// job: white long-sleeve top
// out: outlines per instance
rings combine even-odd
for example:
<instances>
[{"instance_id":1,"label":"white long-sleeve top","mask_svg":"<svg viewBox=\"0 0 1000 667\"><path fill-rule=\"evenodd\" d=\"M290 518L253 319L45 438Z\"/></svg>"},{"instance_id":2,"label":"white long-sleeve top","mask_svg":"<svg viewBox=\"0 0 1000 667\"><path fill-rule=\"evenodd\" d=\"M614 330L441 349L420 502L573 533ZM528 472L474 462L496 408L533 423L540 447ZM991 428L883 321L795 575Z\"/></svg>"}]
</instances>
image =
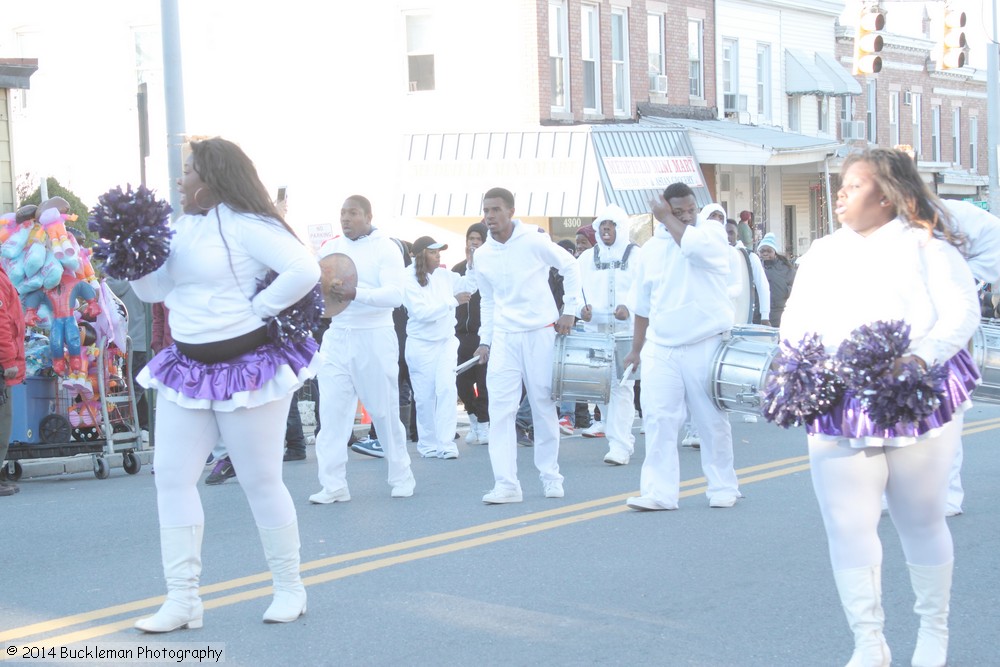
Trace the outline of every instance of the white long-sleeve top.
<instances>
[{"instance_id":1,"label":"white long-sleeve top","mask_svg":"<svg viewBox=\"0 0 1000 667\"><path fill-rule=\"evenodd\" d=\"M408 338L430 341L440 341L455 337L455 313L458 303L454 296L462 292L473 293L477 291L476 271L469 266L464 276L440 267L428 275L428 285L422 286L418 283L414 263L406 269L406 275L403 302L408 314L406 333Z\"/></svg>"},{"instance_id":2,"label":"white long-sleeve top","mask_svg":"<svg viewBox=\"0 0 1000 667\"><path fill-rule=\"evenodd\" d=\"M521 332L536 330L554 324L559 316L548 282L549 268L556 268L564 280L564 313L578 312L580 299L580 273L574 257L556 244L536 226L527 224L515 219L511 237L504 243L497 242L490 232L486 241L475 253L475 263L481 300L481 318L480 337L482 344L491 345L494 331Z\"/></svg>"},{"instance_id":3,"label":"white long-sleeve top","mask_svg":"<svg viewBox=\"0 0 1000 667\"><path fill-rule=\"evenodd\" d=\"M631 332L633 316L630 308L628 320L616 320L613 313L619 305L626 305L634 279L637 274L641 255L641 247L633 246L628 256L626 268L617 267L599 268L595 263L595 248L601 265L622 261L628 244L628 230L620 228L614 245L608 246L598 236L597 245L583 252L577 260L581 276L583 302L576 313L578 317L583 308L588 305L592 308L592 320L583 323L585 331L609 331L613 328L617 331Z\"/></svg>"},{"instance_id":4,"label":"white long-sleeve top","mask_svg":"<svg viewBox=\"0 0 1000 667\"><path fill-rule=\"evenodd\" d=\"M846 227L815 241L800 261L793 289L782 318L780 336L795 345L807 333L819 333L830 355L859 326L880 321L903 320L911 325L909 351L929 364L946 361L967 345L980 322L980 313L974 280L965 260L956 248L897 218L865 237Z\"/></svg>"},{"instance_id":5,"label":"white long-sleeve top","mask_svg":"<svg viewBox=\"0 0 1000 667\"><path fill-rule=\"evenodd\" d=\"M770 314L770 287L766 274L759 256L754 252L747 250L742 242L737 240L735 247L746 252L750 262L753 282L758 295L759 311L762 320L769 320Z\"/></svg>"},{"instance_id":6,"label":"white long-sleeve top","mask_svg":"<svg viewBox=\"0 0 1000 667\"><path fill-rule=\"evenodd\" d=\"M228 340L264 327L264 319L275 315L305 296L320 280L319 266L308 248L278 222L250 214L239 213L222 204L205 215L183 215L174 224L175 233L170 244L170 253L164 265L154 272L130 282L137 296L148 303L163 302L168 309L172 337L180 342L196 344ZM279 275L266 289L256 294L258 280L263 278L271 268Z\"/></svg>"},{"instance_id":7,"label":"white long-sleeve top","mask_svg":"<svg viewBox=\"0 0 1000 667\"><path fill-rule=\"evenodd\" d=\"M679 245L662 224L657 224L652 238L645 244L630 298L631 308L635 315L648 318L647 340L665 346L677 346L695 343L730 329L733 323L733 307L728 295L730 247L724 228L716 222L710 220L687 226Z\"/></svg>"},{"instance_id":8,"label":"white long-sleeve top","mask_svg":"<svg viewBox=\"0 0 1000 667\"><path fill-rule=\"evenodd\" d=\"M943 200L957 230L966 236L966 245L963 250L973 276L981 281L993 283L1000 282L1000 219L988 212L968 202L957 200Z\"/></svg>"},{"instance_id":9,"label":"white long-sleeve top","mask_svg":"<svg viewBox=\"0 0 1000 667\"><path fill-rule=\"evenodd\" d=\"M331 254L342 253L351 258L358 273L357 295L342 312L332 318L330 327L337 329L367 329L388 326L393 326L392 311L401 305L403 300L403 286L406 274L402 253L394 241L377 229L373 229L369 234L354 241L344 236L338 236L325 242L320 249L319 255L321 259Z\"/></svg>"}]
</instances>

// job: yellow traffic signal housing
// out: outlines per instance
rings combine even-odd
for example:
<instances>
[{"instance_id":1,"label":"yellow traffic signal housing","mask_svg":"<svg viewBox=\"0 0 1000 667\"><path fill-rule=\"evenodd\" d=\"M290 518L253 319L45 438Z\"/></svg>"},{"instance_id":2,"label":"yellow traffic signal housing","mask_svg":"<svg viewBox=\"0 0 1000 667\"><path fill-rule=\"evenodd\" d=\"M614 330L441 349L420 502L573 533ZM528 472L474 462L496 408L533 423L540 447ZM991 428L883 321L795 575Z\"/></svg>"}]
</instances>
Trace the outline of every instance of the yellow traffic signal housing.
<instances>
[{"instance_id":1,"label":"yellow traffic signal housing","mask_svg":"<svg viewBox=\"0 0 1000 667\"><path fill-rule=\"evenodd\" d=\"M965 63L965 50L967 43L964 29L966 25L966 13L959 11L946 11L944 18L944 33L937 53L937 64L939 70L944 70L963 67Z\"/></svg>"},{"instance_id":2,"label":"yellow traffic signal housing","mask_svg":"<svg viewBox=\"0 0 1000 667\"><path fill-rule=\"evenodd\" d=\"M883 39L879 33L885 26L885 15L882 11L865 9L861 13L856 27L854 43L853 75L879 73L882 68L882 60L879 54L883 47Z\"/></svg>"}]
</instances>

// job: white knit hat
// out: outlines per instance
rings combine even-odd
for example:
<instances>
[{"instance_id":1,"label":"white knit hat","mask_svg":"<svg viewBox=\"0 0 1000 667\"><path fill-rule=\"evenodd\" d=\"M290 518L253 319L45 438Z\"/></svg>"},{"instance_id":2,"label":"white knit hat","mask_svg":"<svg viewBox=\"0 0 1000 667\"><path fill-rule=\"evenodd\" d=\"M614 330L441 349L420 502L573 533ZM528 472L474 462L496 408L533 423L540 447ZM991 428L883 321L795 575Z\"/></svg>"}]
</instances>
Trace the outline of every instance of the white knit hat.
<instances>
[{"instance_id":1,"label":"white knit hat","mask_svg":"<svg viewBox=\"0 0 1000 667\"><path fill-rule=\"evenodd\" d=\"M780 253L780 249L778 245L777 239L773 233L766 233L758 244L757 249L759 251L761 247L766 246L772 248L776 253Z\"/></svg>"}]
</instances>

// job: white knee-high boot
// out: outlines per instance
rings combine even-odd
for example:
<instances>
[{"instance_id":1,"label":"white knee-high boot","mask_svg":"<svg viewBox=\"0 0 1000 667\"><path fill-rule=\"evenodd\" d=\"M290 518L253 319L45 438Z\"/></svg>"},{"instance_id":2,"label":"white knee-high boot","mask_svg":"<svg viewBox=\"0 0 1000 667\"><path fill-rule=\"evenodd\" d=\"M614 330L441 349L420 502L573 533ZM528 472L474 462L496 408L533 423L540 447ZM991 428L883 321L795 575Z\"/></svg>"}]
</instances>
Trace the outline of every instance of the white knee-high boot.
<instances>
[{"instance_id":1,"label":"white knee-high boot","mask_svg":"<svg viewBox=\"0 0 1000 667\"><path fill-rule=\"evenodd\" d=\"M918 631L916 647L912 659L912 667L945 667L947 660L948 638L948 614L953 571L953 560L941 566L921 566L908 564L912 587L916 597L914 610L920 617L920 626Z\"/></svg>"},{"instance_id":2,"label":"white knee-high boot","mask_svg":"<svg viewBox=\"0 0 1000 667\"><path fill-rule=\"evenodd\" d=\"M855 648L851 658L845 667L888 667L891 662L891 655L883 633L884 623L884 615L881 599L881 566L875 566L833 571L839 595L850 627L854 635Z\"/></svg>"},{"instance_id":3,"label":"white knee-high boot","mask_svg":"<svg viewBox=\"0 0 1000 667\"><path fill-rule=\"evenodd\" d=\"M282 528L268 529L258 526L267 562L272 574L274 596L271 604L262 616L265 623L283 623L295 621L306 612L306 592L300 576L300 545L297 521Z\"/></svg>"},{"instance_id":4,"label":"white knee-high boot","mask_svg":"<svg viewBox=\"0 0 1000 667\"><path fill-rule=\"evenodd\" d=\"M134 627L148 633L166 633L185 627L193 629L203 627L203 607L198 591L201 568L201 553L203 525L161 528L161 553L163 569L168 591L166 601L153 616L137 621Z\"/></svg>"}]
</instances>

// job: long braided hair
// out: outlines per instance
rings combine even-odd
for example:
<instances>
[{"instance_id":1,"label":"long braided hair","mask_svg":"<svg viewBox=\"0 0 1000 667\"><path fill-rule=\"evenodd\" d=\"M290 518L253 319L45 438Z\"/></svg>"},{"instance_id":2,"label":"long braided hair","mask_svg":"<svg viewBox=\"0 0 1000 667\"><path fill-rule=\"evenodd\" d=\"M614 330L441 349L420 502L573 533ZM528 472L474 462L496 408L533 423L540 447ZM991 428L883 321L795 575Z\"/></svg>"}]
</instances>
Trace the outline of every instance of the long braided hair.
<instances>
[{"instance_id":1,"label":"long braided hair","mask_svg":"<svg viewBox=\"0 0 1000 667\"><path fill-rule=\"evenodd\" d=\"M422 250L414 256L414 269L417 281L420 286L427 286L429 278L428 277L431 272L429 269L427 250Z\"/></svg>"},{"instance_id":2,"label":"long braided hair","mask_svg":"<svg viewBox=\"0 0 1000 667\"><path fill-rule=\"evenodd\" d=\"M870 166L877 184L885 197L892 205L897 215L912 226L926 229L928 234L943 239L961 251L966 243L965 236L955 229L951 216L941 201L928 187L919 174L914 160L908 154L896 149L870 148L850 155L843 161L842 174L854 163L863 162Z\"/></svg>"}]
</instances>

